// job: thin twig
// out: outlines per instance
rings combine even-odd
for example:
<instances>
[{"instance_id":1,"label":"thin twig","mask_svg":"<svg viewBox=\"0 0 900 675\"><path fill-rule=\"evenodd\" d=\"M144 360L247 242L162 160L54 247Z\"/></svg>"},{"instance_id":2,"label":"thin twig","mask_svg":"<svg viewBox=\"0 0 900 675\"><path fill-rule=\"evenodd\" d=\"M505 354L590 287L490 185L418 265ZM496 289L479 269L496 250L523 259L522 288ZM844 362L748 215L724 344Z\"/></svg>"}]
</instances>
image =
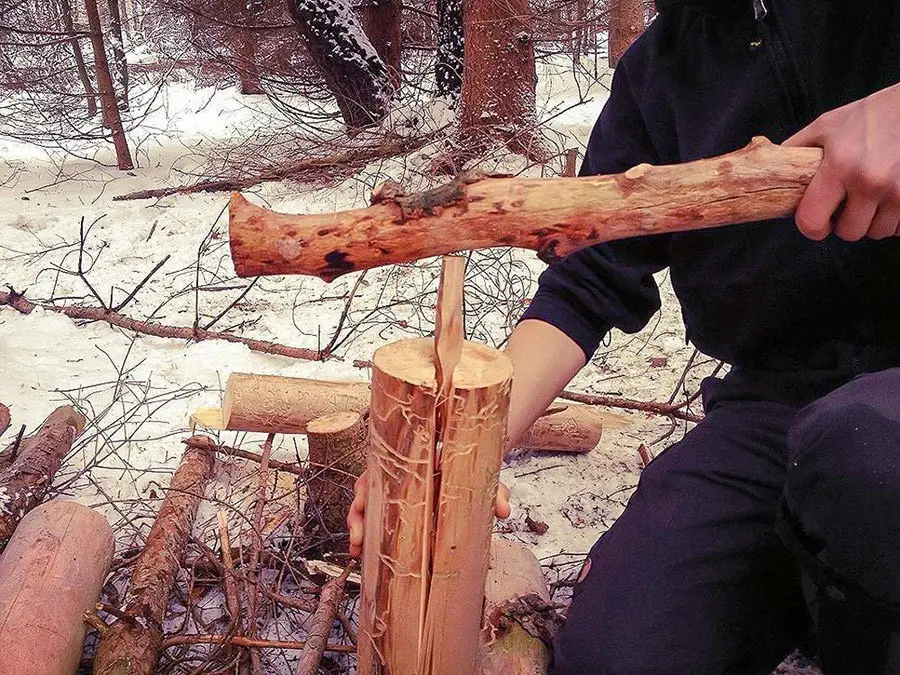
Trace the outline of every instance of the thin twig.
<instances>
[{"instance_id":1,"label":"thin twig","mask_svg":"<svg viewBox=\"0 0 900 675\"><path fill-rule=\"evenodd\" d=\"M243 647L300 650L304 649L306 642L302 641L287 641L256 639L247 637L220 635L180 635L167 638L163 641L163 648L165 649L180 645L209 644L230 644ZM356 645L346 645L326 644L324 652L347 653L356 653Z\"/></svg>"},{"instance_id":2,"label":"thin twig","mask_svg":"<svg viewBox=\"0 0 900 675\"><path fill-rule=\"evenodd\" d=\"M260 463L262 463L263 456L259 454L244 450L227 446L216 444L206 437L199 437L207 440L198 440L194 438L184 440L183 443L189 447L196 447L200 445L211 448L218 453L228 456L232 456ZM305 478L307 477L307 472L301 467L297 465L283 462L269 458L268 463L270 468L290 473Z\"/></svg>"}]
</instances>

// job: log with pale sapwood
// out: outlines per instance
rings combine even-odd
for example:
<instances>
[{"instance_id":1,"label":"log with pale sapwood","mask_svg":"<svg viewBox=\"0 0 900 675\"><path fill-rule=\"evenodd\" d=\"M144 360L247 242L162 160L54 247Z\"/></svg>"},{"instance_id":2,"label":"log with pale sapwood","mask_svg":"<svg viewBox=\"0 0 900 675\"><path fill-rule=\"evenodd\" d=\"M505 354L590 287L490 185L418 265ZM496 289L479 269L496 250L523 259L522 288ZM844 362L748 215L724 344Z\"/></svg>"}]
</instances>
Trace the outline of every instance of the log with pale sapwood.
<instances>
[{"instance_id":1,"label":"log with pale sapwood","mask_svg":"<svg viewBox=\"0 0 900 675\"><path fill-rule=\"evenodd\" d=\"M307 433L309 456L309 474L305 509L308 526L306 531L314 537L314 541L321 550L345 552L347 547L346 516L353 498L353 485L366 467L367 426L365 418L358 412L348 411L330 414L310 421L307 426Z\"/></svg>"},{"instance_id":2,"label":"log with pale sapwood","mask_svg":"<svg viewBox=\"0 0 900 675\"><path fill-rule=\"evenodd\" d=\"M70 675L76 672L81 658L86 629L83 617L85 611L93 608L99 597L114 551L113 533L105 518L99 513L75 502L56 500L37 507L24 517L0 557L0 672L4 675Z\"/></svg>"},{"instance_id":3,"label":"log with pale sapwood","mask_svg":"<svg viewBox=\"0 0 900 675\"><path fill-rule=\"evenodd\" d=\"M166 615L170 593L190 536L196 512L214 468L215 454L211 448L204 448L202 443L195 443L188 447L181 462L172 479L160 510L148 535L145 547L134 566L122 616L103 631L95 653L93 671L94 675L150 675L155 672L163 640L162 625Z\"/></svg>"},{"instance_id":4,"label":"log with pale sapwood","mask_svg":"<svg viewBox=\"0 0 900 675\"><path fill-rule=\"evenodd\" d=\"M512 246L536 250L544 260L556 260L576 250L602 242L642 235L692 230L786 216L793 212L822 159L822 149L779 147L762 138L755 138L747 147L725 155L669 166L640 165L618 175L539 179L500 178L474 174L463 174L450 184L428 192L406 195L397 184L388 184L375 191L372 207L329 214L305 215L279 214L252 204L235 192L229 209L231 254L239 276L306 274L329 280L350 272L454 252L500 246Z\"/></svg>"},{"instance_id":5,"label":"log with pale sapwood","mask_svg":"<svg viewBox=\"0 0 900 675\"><path fill-rule=\"evenodd\" d=\"M51 413L33 436L21 439L9 464L0 474L0 547L7 541L24 515L42 502L63 459L69 451L75 439L83 432L86 418L69 406L62 406Z\"/></svg>"},{"instance_id":6,"label":"log with pale sapwood","mask_svg":"<svg viewBox=\"0 0 900 675\"><path fill-rule=\"evenodd\" d=\"M305 433L311 419L334 412L347 411L365 412L368 408L371 396L369 384L362 382L345 382L235 373L227 381L223 408L201 408L191 415L191 423L205 428L272 433ZM583 453L594 449L600 440L604 426L622 426L622 416L593 406L571 403L553 404L546 414L539 418L515 445L519 448L540 451Z\"/></svg>"}]
</instances>

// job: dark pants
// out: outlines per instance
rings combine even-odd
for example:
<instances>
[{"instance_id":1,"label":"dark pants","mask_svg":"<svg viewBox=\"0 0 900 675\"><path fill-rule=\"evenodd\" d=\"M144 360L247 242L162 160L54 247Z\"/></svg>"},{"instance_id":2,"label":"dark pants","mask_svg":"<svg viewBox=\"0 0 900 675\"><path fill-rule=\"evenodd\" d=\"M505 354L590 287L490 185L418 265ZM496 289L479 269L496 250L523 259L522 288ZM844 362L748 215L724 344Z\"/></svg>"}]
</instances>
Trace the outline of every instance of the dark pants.
<instances>
[{"instance_id":1,"label":"dark pants","mask_svg":"<svg viewBox=\"0 0 900 675\"><path fill-rule=\"evenodd\" d=\"M757 387L741 383L739 376L703 382L707 419L647 466L624 513L590 551L590 569L575 589L572 605L554 648L553 675L611 675L768 673L810 633L811 620L816 624L821 662L826 673L900 673L900 639L890 640L900 599L900 368L859 377L805 407L788 401L775 402Z\"/></svg>"}]
</instances>

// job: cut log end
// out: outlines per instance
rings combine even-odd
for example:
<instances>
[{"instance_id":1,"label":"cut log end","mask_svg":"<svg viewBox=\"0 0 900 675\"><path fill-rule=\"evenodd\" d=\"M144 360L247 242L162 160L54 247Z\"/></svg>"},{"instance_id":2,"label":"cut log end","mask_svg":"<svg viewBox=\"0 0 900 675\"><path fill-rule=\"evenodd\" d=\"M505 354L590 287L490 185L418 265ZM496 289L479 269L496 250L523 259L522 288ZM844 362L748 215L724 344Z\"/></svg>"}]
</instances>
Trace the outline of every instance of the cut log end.
<instances>
[{"instance_id":1,"label":"cut log end","mask_svg":"<svg viewBox=\"0 0 900 675\"><path fill-rule=\"evenodd\" d=\"M373 366L387 375L415 386L435 388L437 384L433 342L430 338L418 338L393 343L378 349L373 357ZM512 363L504 354L485 346L465 341L462 350L462 354L454 372L453 381L453 388L467 390L498 385L512 377Z\"/></svg>"}]
</instances>

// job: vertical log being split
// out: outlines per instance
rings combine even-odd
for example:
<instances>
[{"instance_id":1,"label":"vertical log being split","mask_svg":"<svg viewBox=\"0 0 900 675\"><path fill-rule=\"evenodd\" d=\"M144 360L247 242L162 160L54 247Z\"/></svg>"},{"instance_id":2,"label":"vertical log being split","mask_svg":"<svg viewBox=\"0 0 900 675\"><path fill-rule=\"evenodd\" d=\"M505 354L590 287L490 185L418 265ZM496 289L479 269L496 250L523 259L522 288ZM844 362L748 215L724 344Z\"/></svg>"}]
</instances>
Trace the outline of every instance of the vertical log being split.
<instances>
[{"instance_id":1,"label":"vertical log being split","mask_svg":"<svg viewBox=\"0 0 900 675\"><path fill-rule=\"evenodd\" d=\"M466 343L453 376L447 432L442 442L440 487L435 506L427 502L434 485L429 470L437 440L435 420L437 389L432 340L409 340L382 347L374 355L368 469L370 483L364 548L359 651L359 673L413 673L476 672L482 594L495 495L503 447L512 365L505 355L484 346ZM430 568L427 542L435 528L434 573ZM420 671L420 659L428 645L429 670ZM420 609L426 605L429 622Z\"/></svg>"},{"instance_id":2,"label":"vertical log being split","mask_svg":"<svg viewBox=\"0 0 900 675\"><path fill-rule=\"evenodd\" d=\"M113 555L114 545L112 530L101 514L75 502L53 501L42 505L26 515L0 558L0 672L4 675L68 675L76 671L81 658L85 631L83 616L97 601Z\"/></svg>"},{"instance_id":3,"label":"vertical log being split","mask_svg":"<svg viewBox=\"0 0 900 675\"><path fill-rule=\"evenodd\" d=\"M83 431L85 418L69 406L63 406L54 411L45 421L34 436L21 440L14 460L0 475L0 547L9 539L23 515L41 503L63 458L69 451L73 442Z\"/></svg>"},{"instance_id":4,"label":"vertical log being split","mask_svg":"<svg viewBox=\"0 0 900 675\"><path fill-rule=\"evenodd\" d=\"M482 675L546 675L549 659L549 648L540 635L547 637L552 633L557 619L539 563L533 554L521 544L496 538L491 544L491 562L485 587L484 610Z\"/></svg>"},{"instance_id":5,"label":"vertical log being split","mask_svg":"<svg viewBox=\"0 0 900 675\"><path fill-rule=\"evenodd\" d=\"M197 445L187 449L180 465L173 476L164 501L148 536L146 545L134 567L123 612L129 617L117 619L101 636L94 659L93 675L150 675L155 672L162 641L162 626L172 585L182 560L198 506L214 466L214 451Z\"/></svg>"},{"instance_id":6,"label":"vertical log being split","mask_svg":"<svg viewBox=\"0 0 900 675\"><path fill-rule=\"evenodd\" d=\"M365 467L367 436L367 424L359 412L339 412L312 420L307 426L310 472L307 488L306 514L308 522L324 531L314 539L326 551L346 550L347 537L346 516L353 498L353 484Z\"/></svg>"}]
</instances>

